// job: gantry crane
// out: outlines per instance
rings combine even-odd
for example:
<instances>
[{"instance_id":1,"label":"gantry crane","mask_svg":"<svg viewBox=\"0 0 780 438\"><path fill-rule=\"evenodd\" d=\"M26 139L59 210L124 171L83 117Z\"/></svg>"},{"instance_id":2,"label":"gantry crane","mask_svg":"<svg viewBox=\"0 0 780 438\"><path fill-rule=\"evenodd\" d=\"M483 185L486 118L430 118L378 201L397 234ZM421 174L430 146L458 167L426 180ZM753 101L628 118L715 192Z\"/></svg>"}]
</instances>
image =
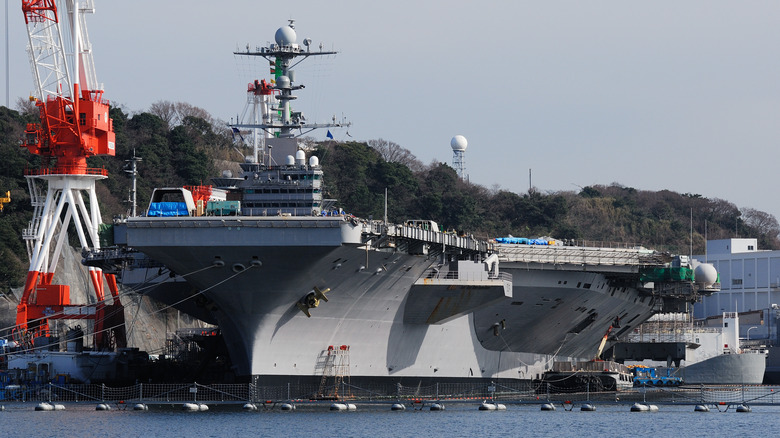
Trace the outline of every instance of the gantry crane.
<instances>
[{"instance_id":1,"label":"gantry crane","mask_svg":"<svg viewBox=\"0 0 780 438\"><path fill-rule=\"evenodd\" d=\"M87 168L87 157L101 155L115 156L115 139L108 102L103 100L103 91L97 83L84 15L94 12L93 0L21 0L29 39L28 50L38 96L32 97L40 112L40 122L27 125L22 146L41 157L42 167L25 173L34 209L33 219L24 234L30 259L30 265L20 303L17 308L15 339L28 347L48 344L49 321L53 319L94 319L95 349L126 346L123 311L114 276L110 274L104 275L111 294L109 301L105 298L103 275L99 268L88 268L97 304L88 306L71 303L69 285L51 284L63 249L68 243L68 230L71 226L77 234L82 250L99 249L98 227L102 223L95 188L96 181L107 177L106 170ZM45 184L47 188L45 194L41 188Z\"/></svg>"}]
</instances>

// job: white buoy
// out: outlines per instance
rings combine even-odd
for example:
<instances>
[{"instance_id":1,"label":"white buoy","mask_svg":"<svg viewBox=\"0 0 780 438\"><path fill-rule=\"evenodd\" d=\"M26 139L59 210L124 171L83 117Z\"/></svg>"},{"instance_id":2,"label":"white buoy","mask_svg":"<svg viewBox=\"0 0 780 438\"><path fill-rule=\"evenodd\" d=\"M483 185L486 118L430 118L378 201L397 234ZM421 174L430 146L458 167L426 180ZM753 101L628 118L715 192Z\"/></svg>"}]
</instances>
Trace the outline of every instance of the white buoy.
<instances>
[{"instance_id":1,"label":"white buoy","mask_svg":"<svg viewBox=\"0 0 780 438\"><path fill-rule=\"evenodd\" d=\"M480 405L478 409L484 411L491 411L496 410L496 405L493 403L489 403L485 401L483 401Z\"/></svg>"},{"instance_id":2,"label":"white buoy","mask_svg":"<svg viewBox=\"0 0 780 438\"><path fill-rule=\"evenodd\" d=\"M591 412L596 410L596 406L590 403L586 403L581 406L581 411Z\"/></svg>"},{"instance_id":3,"label":"white buoy","mask_svg":"<svg viewBox=\"0 0 780 438\"><path fill-rule=\"evenodd\" d=\"M334 403L330 405L330 410L333 411L346 411L347 409L347 405L342 403Z\"/></svg>"},{"instance_id":4,"label":"white buoy","mask_svg":"<svg viewBox=\"0 0 780 438\"><path fill-rule=\"evenodd\" d=\"M60 411L65 410L65 406L62 404L55 404L54 403L53 408L56 411Z\"/></svg>"},{"instance_id":5,"label":"white buoy","mask_svg":"<svg viewBox=\"0 0 780 438\"><path fill-rule=\"evenodd\" d=\"M737 405L736 412L740 412L747 413L751 412L752 410L749 406L745 404L742 404L738 406Z\"/></svg>"},{"instance_id":6,"label":"white buoy","mask_svg":"<svg viewBox=\"0 0 780 438\"><path fill-rule=\"evenodd\" d=\"M35 406L35 411L53 411L55 407L51 404L46 402L41 402Z\"/></svg>"},{"instance_id":7,"label":"white buoy","mask_svg":"<svg viewBox=\"0 0 780 438\"><path fill-rule=\"evenodd\" d=\"M430 410L433 411L441 411L445 409L443 404L437 403L432 403L430 406Z\"/></svg>"},{"instance_id":8,"label":"white buoy","mask_svg":"<svg viewBox=\"0 0 780 438\"><path fill-rule=\"evenodd\" d=\"M243 410L248 411L257 411L258 409L256 405L252 403L247 403L243 405Z\"/></svg>"},{"instance_id":9,"label":"white buoy","mask_svg":"<svg viewBox=\"0 0 780 438\"><path fill-rule=\"evenodd\" d=\"M630 411L633 412L645 412L649 411L649 406L644 404L638 403L636 403L631 406Z\"/></svg>"},{"instance_id":10,"label":"white buoy","mask_svg":"<svg viewBox=\"0 0 780 438\"><path fill-rule=\"evenodd\" d=\"M294 405L290 403L282 403L280 407L282 411L292 411L296 409L295 405Z\"/></svg>"},{"instance_id":11,"label":"white buoy","mask_svg":"<svg viewBox=\"0 0 780 438\"><path fill-rule=\"evenodd\" d=\"M493 411L494 410L506 410L506 406L504 404L491 402L483 401L480 405L478 409L481 410Z\"/></svg>"},{"instance_id":12,"label":"white buoy","mask_svg":"<svg viewBox=\"0 0 780 438\"><path fill-rule=\"evenodd\" d=\"M199 404L198 405L198 410L202 412L204 411L208 411L209 409L208 405L201 403Z\"/></svg>"},{"instance_id":13,"label":"white buoy","mask_svg":"<svg viewBox=\"0 0 780 438\"><path fill-rule=\"evenodd\" d=\"M708 412L711 410L705 405L703 405L699 404L701 405L696 405L694 409L695 412Z\"/></svg>"},{"instance_id":14,"label":"white buoy","mask_svg":"<svg viewBox=\"0 0 780 438\"><path fill-rule=\"evenodd\" d=\"M391 410L394 411L402 411L406 410L406 406L400 403L395 403L391 406Z\"/></svg>"},{"instance_id":15,"label":"white buoy","mask_svg":"<svg viewBox=\"0 0 780 438\"><path fill-rule=\"evenodd\" d=\"M144 411L148 410L148 406L142 403L138 403L133 406L133 410L140 411Z\"/></svg>"},{"instance_id":16,"label":"white buoy","mask_svg":"<svg viewBox=\"0 0 780 438\"><path fill-rule=\"evenodd\" d=\"M198 404L194 403L185 403L182 405L182 409L186 411L199 411L199 407Z\"/></svg>"},{"instance_id":17,"label":"white buoy","mask_svg":"<svg viewBox=\"0 0 780 438\"><path fill-rule=\"evenodd\" d=\"M541 405L541 411L555 411L556 409L553 403L546 403Z\"/></svg>"},{"instance_id":18,"label":"white buoy","mask_svg":"<svg viewBox=\"0 0 780 438\"><path fill-rule=\"evenodd\" d=\"M98 411L108 411L111 409L109 405L104 403L99 403L101 404L97 404L95 410Z\"/></svg>"},{"instance_id":19,"label":"white buoy","mask_svg":"<svg viewBox=\"0 0 780 438\"><path fill-rule=\"evenodd\" d=\"M350 411L356 411L357 408L355 404L349 403L347 405L347 410Z\"/></svg>"}]
</instances>

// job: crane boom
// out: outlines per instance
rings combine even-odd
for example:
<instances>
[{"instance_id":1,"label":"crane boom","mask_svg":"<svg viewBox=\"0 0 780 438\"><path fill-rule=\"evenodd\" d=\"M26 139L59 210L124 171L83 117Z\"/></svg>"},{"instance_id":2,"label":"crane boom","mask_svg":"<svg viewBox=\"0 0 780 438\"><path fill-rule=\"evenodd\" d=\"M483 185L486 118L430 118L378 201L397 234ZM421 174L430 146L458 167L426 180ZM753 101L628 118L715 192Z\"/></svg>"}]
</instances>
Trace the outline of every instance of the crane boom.
<instances>
[{"instance_id":1,"label":"crane boom","mask_svg":"<svg viewBox=\"0 0 780 438\"><path fill-rule=\"evenodd\" d=\"M65 46L62 33L62 28L58 19L56 2L52 0L23 0L22 7L28 32L28 52L38 93L35 97L40 101L45 102L48 96L59 97L63 96L63 86L66 93L70 93L72 86L65 54Z\"/></svg>"}]
</instances>

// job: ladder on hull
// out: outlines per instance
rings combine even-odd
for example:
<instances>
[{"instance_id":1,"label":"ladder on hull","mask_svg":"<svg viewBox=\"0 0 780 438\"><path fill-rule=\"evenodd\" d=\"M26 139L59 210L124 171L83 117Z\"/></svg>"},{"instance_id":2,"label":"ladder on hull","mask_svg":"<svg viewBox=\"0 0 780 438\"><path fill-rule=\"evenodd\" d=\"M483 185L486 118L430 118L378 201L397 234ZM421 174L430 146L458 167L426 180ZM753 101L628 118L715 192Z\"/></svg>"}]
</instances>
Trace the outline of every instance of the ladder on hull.
<instances>
[{"instance_id":1,"label":"ladder on hull","mask_svg":"<svg viewBox=\"0 0 780 438\"><path fill-rule=\"evenodd\" d=\"M315 372L321 372L322 375L317 393L317 398L339 399L348 396L348 394L339 394L339 390L345 382L348 384L350 380L350 370L349 349L348 345L335 346L331 345L327 349L322 351L315 367ZM329 378L333 378L333 385L329 387L327 386Z\"/></svg>"}]
</instances>

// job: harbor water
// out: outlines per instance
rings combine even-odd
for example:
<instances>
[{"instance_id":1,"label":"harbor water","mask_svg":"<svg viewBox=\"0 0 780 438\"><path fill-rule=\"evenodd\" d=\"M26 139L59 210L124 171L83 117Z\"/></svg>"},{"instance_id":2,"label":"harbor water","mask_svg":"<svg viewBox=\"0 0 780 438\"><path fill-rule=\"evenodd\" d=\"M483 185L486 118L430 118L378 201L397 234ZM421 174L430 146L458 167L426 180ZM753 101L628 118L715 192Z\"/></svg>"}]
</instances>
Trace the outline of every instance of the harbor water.
<instances>
[{"instance_id":1,"label":"harbor water","mask_svg":"<svg viewBox=\"0 0 780 438\"><path fill-rule=\"evenodd\" d=\"M555 411L541 411L539 405L508 405L506 411L479 411L477 403L446 404L444 411L416 410L410 406L404 411L391 411L389 404L358 404L356 412L333 412L324 404L299 406L295 411L282 412L278 407L271 410L244 411L237 405L212 405L207 412L183 412L180 405L151 405L148 411L119 410L96 411L93 403L67 403L64 411L40 412L34 410L35 403L11 403L0 414L2 436L11 437L188 437L212 437L271 436L398 437L559 436L577 437L666 436L705 437L732 436L774 436L780 433L780 406L755 406L750 413L737 413L733 406L723 413L712 406L710 412L695 412L692 405L661 405L658 412L630 412L630 405L597 405L595 412L582 412L577 404L568 412L560 404Z\"/></svg>"}]
</instances>

